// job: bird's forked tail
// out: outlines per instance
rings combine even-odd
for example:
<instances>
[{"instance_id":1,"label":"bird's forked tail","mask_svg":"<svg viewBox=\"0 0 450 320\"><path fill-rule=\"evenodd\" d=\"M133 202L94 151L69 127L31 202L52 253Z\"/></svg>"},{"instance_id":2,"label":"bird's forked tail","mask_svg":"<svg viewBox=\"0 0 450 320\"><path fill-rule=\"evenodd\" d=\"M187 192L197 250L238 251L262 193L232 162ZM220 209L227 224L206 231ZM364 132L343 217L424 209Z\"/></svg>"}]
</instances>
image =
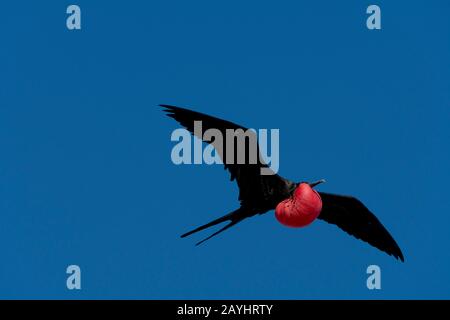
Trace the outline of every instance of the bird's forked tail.
<instances>
[{"instance_id":1,"label":"bird's forked tail","mask_svg":"<svg viewBox=\"0 0 450 320\"><path fill-rule=\"evenodd\" d=\"M248 211L241 207L240 208L232 212L214 220L197 228L190 231L180 236L183 238L208 228L226 221L231 221L226 225L217 231L206 238L195 244L199 245L215 236L224 231L228 229L250 216Z\"/></svg>"}]
</instances>

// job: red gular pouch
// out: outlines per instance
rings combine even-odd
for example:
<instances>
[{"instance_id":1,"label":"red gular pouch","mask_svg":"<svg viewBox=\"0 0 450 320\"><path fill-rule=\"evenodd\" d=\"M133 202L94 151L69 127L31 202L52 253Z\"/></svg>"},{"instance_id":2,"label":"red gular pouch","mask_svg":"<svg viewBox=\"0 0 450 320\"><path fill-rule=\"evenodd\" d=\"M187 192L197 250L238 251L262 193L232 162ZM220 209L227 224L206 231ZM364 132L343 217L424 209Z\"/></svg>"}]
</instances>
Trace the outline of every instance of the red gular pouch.
<instances>
[{"instance_id":1,"label":"red gular pouch","mask_svg":"<svg viewBox=\"0 0 450 320\"><path fill-rule=\"evenodd\" d=\"M303 227L312 223L320 214L322 207L322 201L320 195L307 183L301 183L296 189L292 197L284 200L278 204L275 210L275 215L278 221L282 224L289 227Z\"/></svg>"}]
</instances>

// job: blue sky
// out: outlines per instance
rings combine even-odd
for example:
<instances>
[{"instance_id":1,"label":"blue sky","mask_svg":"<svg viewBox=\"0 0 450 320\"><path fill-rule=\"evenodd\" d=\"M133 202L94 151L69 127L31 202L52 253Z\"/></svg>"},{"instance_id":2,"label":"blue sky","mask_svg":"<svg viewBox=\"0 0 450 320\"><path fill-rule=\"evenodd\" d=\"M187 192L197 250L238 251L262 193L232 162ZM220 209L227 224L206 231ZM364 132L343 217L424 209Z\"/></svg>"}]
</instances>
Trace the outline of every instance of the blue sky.
<instances>
[{"instance_id":1,"label":"blue sky","mask_svg":"<svg viewBox=\"0 0 450 320\"><path fill-rule=\"evenodd\" d=\"M374 3L355 1L146 1L75 1L82 9L82 31L68 31L65 24L67 1L20 1L4 3L0 15L1 48L0 53L0 224L0 298L272 298L276 299L331 298L449 298L450 290L450 203L448 192L450 153L450 26L448 1L376 1L382 11L382 31L369 31L365 26L367 6ZM406 260L403 264L321 220L304 229L288 229L277 223L272 212L246 221L200 247L193 246L198 238L178 239L181 233L237 208L237 187L220 166L174 166L170 160L170 133L178 126L155 106L161 103L185 106L253 128L280 128L280 174L295 180L328 179L318 190L358 196L380 219L402 247ZM65 270L72 263L82 267L82 291L67 291ZM366 268L375 263L382 269L382 290L370 292L366 287Z\"/></svg>"}]
</instances>

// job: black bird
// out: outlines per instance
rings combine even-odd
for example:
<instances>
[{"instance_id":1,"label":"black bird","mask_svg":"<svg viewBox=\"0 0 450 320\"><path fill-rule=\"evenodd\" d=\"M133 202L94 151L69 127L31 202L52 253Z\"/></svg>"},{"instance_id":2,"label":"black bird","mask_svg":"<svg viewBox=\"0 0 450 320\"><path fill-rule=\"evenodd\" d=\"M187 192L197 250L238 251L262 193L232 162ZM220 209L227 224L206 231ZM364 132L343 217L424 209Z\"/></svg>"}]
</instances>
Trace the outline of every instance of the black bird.
<instances>
[{"instance_id":1,"label":"black bird","mask_svg":"<svg viewBox=\"0 0 450 320\"><path fill-rule=\"evenodd\" d=\"M238 209L182 235L182 238L223 222L230 221L224 227L196 244L198 245L235 225L245 219L253 216L262 214L275 209L280 202L292 196L299 183L294 182L277 175L261 175L261 168L269 166L258 159L257 164L251 164L247 161L243 164L228 164L223 160L225 168L231 175L231 181L236 180L239 188L239 197L240 205ZM393 238L372 212L361 202L353 197L319 192L322 202L322 209L318 218L335 225L356 238L364 241L384 252L404 262L404 257L401 250ZM248 130L245 127L204 114L179 107L168 105L160 105L168 115L194 135L194 121L201 121L203 132L209 129L216 129L220 131L225 140L226 136L225 129L237 129ZM222 148L221 158L226 159L226 149ZM309 184L312 187L323 181ZM204 141L214 145L214 141Z\"/></svg>"}]
</instances>

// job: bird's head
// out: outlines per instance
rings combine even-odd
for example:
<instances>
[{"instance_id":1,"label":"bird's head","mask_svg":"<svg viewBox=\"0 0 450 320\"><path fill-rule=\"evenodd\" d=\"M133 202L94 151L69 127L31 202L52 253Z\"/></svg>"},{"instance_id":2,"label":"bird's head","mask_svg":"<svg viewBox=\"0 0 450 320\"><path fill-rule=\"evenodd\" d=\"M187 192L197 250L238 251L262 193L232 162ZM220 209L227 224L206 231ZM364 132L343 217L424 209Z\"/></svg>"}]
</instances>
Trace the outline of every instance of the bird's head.
<instances>
[{"instance_id":1,"label":"bird's head","mask_svg":"<svg viewBox=\"0 0 450 320\"><path fill-rule=\"evenodd\" d=\"M320 180L310 183L306 183L312 188L313 188L318 185L322 183L324 183L327 181L324 179L320 179Z\"/></svg>"},{"instance_id":2,"label":"bird's head","mask_svg":"<svg viewBox=\"0 0 450 320\"><path fill-rule=\"evenodd\" d=\"M293 187L292 192L296 190L301 184L305 184L308 185L311 189L318 185L326 182L326 180L324 179L320 179L320 180L313 182L307 182L303 181L299 182L293 184Z\"/></svg>"}]
</instances>

